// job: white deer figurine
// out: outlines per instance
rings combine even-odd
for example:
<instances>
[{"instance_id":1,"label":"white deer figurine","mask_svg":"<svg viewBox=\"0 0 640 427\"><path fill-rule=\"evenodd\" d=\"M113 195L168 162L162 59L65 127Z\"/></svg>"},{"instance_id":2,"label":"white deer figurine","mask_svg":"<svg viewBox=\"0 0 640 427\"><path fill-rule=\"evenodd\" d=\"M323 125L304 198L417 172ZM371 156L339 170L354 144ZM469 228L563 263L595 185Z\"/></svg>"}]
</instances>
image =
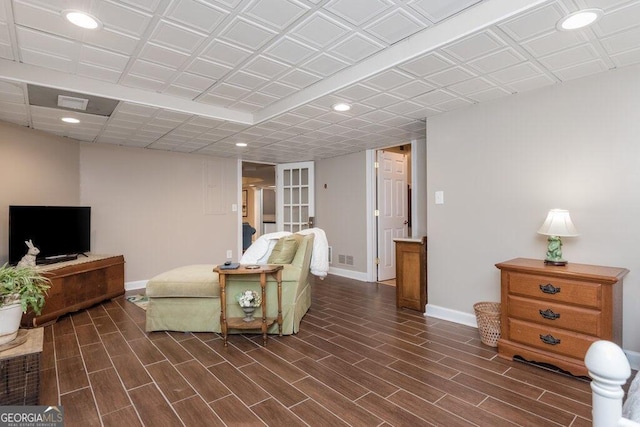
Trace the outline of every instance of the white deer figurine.
<instances>
[{"instance_id":1,"label":"white deer figurine","mask_svg":"<svg viewBox=\"0 0 640 427\"><path fill-rule=\"evenodd\" d=\"M18 262L17 267L36 267L36 256L41 252L38 248L34 246L31 240L25 242L28 247L28 251L26 255L24 255L22 259Z\"/></svg>"}]
</instances>

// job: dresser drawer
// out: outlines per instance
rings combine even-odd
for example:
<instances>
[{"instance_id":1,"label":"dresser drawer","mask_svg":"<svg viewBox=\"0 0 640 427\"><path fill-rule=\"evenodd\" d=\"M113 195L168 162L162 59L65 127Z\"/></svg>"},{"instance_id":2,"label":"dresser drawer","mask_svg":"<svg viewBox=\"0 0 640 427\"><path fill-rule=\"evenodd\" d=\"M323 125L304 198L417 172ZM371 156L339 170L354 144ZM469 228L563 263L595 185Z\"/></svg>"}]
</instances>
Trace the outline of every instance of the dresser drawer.
<instances>
[{"instance_id":1,"label":"dresser drawer","mask_svg":"<svg viewBox=\"0 0 640 427\"><path fill-rule=\"evenodd\" d=\"M583 360L587 350L591 344L600 338L580 334L568 331L514 319L509 319L509 340L554 353L578 359Z\"/></svg>"},{"instance_id":2,"label":"dresser drawer","mask_svg":"<svg viewBox=\"0 0 640 427\"><path fill-rule=\"evenodd\" d=\"M597 309L601 308L602 300L602 284L596 283L580 282L546 276L542 276L510 272L508 275L508 288L509 294L525 296L558 303L565 303L590 307Z\"/></svg>"},{"instance_id":3,"label":"dresser drawer","mask_svg":"<svg viewBox=\"0 0 640 427\"><path fill-rule=\"evenodd\" d=\"M508 300L508 316L514 318L534 322L542 325L574 331L595 336L601 336L602 332L602 317L600 311L550 302L543 300L532 299L509 295Z\"/></svg>"}]
</instances>

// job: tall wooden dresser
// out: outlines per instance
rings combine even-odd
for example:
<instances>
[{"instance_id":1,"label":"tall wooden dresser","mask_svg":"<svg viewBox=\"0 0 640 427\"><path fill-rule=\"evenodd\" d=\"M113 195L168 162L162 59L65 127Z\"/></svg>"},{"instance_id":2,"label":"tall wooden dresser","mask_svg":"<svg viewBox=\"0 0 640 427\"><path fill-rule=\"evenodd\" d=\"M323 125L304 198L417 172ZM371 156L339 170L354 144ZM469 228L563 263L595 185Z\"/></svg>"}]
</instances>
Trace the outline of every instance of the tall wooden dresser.
<instances>
[{"instance_id":1,"label":"tall wooden dresser","mask_svg":"<svg viewBox=\"0 0 640 427\"><path fill-rule=\"evenodd\" d=\"M603 339L622 345L622 303L623 279L629 270L620 268L569 263L565 266L545 265L542 260L518 258L495 265L501 270L501 337L498 341L498 355L510 359L517 355L526 360L550 364L575 375L584 376L588 374L584 362L584 356L592 342Z\"/></svg>"}]
</instances>

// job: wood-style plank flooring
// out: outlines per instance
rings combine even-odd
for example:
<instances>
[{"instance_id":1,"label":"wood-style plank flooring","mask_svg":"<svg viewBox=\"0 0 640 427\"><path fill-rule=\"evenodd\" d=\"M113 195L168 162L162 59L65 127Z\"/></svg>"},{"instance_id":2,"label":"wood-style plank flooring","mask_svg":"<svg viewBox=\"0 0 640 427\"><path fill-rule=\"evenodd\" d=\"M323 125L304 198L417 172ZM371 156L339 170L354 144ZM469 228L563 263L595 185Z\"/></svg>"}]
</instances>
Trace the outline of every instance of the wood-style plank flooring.
<instances>
[{"instance_id":1,"label":"wood-style plank flooring","mask_svg":"<svg viewBox=\"0 0 640 427\"><path fill-rule=\"evenodd\" d=\"M59 319L57 323L46 327L41 366L41 405L64 405L66 426L264 426L473 426L590 426L591 392L587 382L521 363L498 359L495 349L481 344L477 329L423 316L417 312L395 308L395 287L332 276L313 284L313 305L304 318L299 334L285 337L270 336L267 347L262 347L260 335L230 335L228 348L223 347L220 335L212 333L144 332L145 311L121 297Z\"/></svg>"}]
</instances>

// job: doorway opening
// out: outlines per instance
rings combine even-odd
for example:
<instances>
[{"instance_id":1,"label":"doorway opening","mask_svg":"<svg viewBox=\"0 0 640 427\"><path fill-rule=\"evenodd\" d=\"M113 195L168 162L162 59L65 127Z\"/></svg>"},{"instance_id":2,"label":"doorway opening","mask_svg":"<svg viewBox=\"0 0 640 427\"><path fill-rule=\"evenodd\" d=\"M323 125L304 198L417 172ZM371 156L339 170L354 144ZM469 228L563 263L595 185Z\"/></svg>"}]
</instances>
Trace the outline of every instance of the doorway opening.
<instances>
[{"instance_id":1,"label":"doorway opening","mask_svg":"<svg viewBox=\"0 0 640 427\"><path fill-rule=\"evenodd\" d=\"M253 241L263 234L270 233L276 231L276 199L275 195L276 169L275 165L249 162L242 162L242 230L243 236L242 241L243 253Z\"/></svg>"},{"instance_id":2,"label":"doorway opening","mask_svg":"<svg viewBox=\"0 0 640 427\"><path fill-rule=\"evenodd\" d=\"M395 244L394 239L407 237L412 235L411 225L411 200L412 196L411 187L411 143L402 145L376 150L376 213L376 247L377 251L376 260L376 281L384 284L395 285L396 271Z\"/></svg>"}]
</instances>

